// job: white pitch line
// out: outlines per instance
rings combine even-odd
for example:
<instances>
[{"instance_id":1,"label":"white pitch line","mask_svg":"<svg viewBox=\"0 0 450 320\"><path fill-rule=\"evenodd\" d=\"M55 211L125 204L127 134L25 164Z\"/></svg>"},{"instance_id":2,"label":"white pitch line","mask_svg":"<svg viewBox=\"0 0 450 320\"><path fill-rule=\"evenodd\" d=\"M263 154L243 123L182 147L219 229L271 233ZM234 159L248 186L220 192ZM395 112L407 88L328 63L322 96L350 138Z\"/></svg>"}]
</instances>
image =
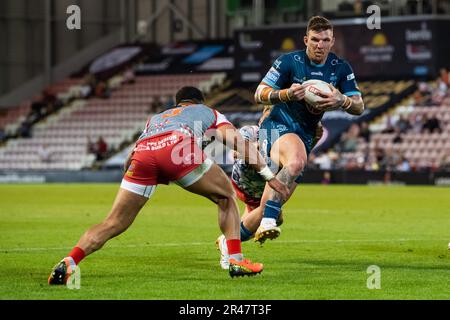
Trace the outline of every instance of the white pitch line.
<instances>
[{"instance_id":1,"label":"white pitch line","mask_svg":"<svg viewBox=\"0 0 450 320\"><path fill-rule=\"evenodd\" d=\"M398 239L328 239L316 240L312 239L298 240L293 240L287 241L279 240L269 243L274 244L287 244L310 243L376 243L399 242L419 242L442 241L448 242L450 239L410 239L400 238ZM190 242L188 243L159 243L147 244L113 245L107 246L107 248L129 248L152 247L174 247L197 246L210 246L214 245L214 242ZM42 248L36 247L38 248L0 248L0 253L13 252L47 251L66 250L72 249L72 247L54 247Z\"/></svg>"}]
</instances>

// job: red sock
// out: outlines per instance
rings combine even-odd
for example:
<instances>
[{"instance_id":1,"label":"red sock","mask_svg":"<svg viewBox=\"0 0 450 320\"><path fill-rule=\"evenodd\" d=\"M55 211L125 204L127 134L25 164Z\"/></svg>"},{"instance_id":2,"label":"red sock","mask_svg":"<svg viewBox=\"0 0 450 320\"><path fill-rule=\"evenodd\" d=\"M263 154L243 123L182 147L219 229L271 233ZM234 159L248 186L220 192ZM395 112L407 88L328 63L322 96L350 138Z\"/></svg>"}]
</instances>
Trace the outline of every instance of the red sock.
<instances>
[{"instance_id":1,"label":"red sock","mask_svg":"<svg viewBox=\"0 0 450 320\"><path fill-rule=\"evenodd\" d=\"M239 239L229 239L231 240L226 240L226 242L228 250L228 254L231 255L236 254L240 254L242 253L241 244L241 240Z\"/></svg>"},{"instance_id":2,"label":"red sock","mask_svg":"<svg viewBox=\"0 0 450 320\"><path fill-rule=\"evenodd\" d=\"M76 265L77 263L77 266L79 262L85 257L85 253L82 249L78 247L74 247L71 252L70 252L68 256L72 257Z\"/></svg>"}]
</instances>

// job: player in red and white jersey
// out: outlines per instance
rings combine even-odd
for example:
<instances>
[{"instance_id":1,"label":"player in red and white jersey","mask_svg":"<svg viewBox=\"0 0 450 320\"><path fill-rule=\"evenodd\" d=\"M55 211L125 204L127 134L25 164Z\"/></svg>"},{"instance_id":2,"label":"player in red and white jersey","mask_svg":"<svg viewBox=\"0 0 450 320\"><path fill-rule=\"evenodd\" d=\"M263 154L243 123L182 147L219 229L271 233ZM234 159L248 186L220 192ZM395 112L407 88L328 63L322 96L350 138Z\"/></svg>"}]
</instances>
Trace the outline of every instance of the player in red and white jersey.
<instances>
[{"instance_id":1,"label":"player in red and white jersey","mask_svg":"<svg viewBox=\"0 0 450 320\"><path fill-rule=\"evenodd\" d=\"M154 192L158 184L167 184L172 181L188 191L207 197L218 205L219 213L219 226L225 237L230 256L229 263L230 276L256 275L263 270L263 265L243 258L240 237L239 214L234 192L228 177L218 165L206 158L198 144L201 137L209 130L215 130L216 138L232 147L263 176L270 186L285 196L289 193L287 186L278 181L256 148L244 140L231 123L221 114L203 104L204 99L201 91L193 87L184 87L177 92L176 99L177 106L151 117L125 164L126 171L111 211L104 221L86 231L72 251L53 268L48 280L49 284L65 284L81 260L86 256L98 250L110 239L122 233L130 226L141 209Z\"/></svg>"}]
</instances>

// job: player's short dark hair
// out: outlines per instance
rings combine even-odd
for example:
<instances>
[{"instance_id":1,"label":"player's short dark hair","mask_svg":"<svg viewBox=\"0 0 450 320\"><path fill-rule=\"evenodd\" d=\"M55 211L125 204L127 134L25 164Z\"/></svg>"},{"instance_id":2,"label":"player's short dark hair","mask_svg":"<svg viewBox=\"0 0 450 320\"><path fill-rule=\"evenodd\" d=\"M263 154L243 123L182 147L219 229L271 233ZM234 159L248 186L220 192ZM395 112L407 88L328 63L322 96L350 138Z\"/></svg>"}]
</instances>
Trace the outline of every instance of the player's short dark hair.
<instances>
[{"instance_id":1,"label":"player's short dark hair","mask_svg":"<svg viewBox=\"0 0 450 320\"><path fill-rule=\"evenodd\" d=\"M316 32L321 32L326 30L330 30L333 31L333 26L330 21L326 18L322 16L314 16L309 19L306 32L307 36L309 32L311 30L312 30Z\"/></svg>"},{"instance_id":2,"label":"player's short dark hair","mask_svg":"<svg viewBox=\"0 0 450 320\"><path fill-rule=\"evenodd\" d=\"M203 103L205 99L204 98L202 91L195 87L185 86L180 89L176 94L176 104L183 103L181 102L186 102Z\"/></svg>"}]
</instances>

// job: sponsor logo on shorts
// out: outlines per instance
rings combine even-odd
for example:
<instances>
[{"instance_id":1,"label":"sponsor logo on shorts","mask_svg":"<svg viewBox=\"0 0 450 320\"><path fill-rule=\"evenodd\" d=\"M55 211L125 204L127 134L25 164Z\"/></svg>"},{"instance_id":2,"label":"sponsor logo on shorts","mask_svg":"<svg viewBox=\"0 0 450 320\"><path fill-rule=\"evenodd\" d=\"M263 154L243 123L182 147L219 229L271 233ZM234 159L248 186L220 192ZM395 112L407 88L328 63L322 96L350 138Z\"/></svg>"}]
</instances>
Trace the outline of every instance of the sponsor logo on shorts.
<instances>
[{"instance_id":1,"label":"sponsor logo on shorts","mask_svg":"<svg viewBox=\"0 0 450 320\"><path fill-rule=\"evenodd\" d=\"M355 76L353 72L352 74L348 75L347 78L348 81L355 79Z\"/></svg>"}]
</instances>

